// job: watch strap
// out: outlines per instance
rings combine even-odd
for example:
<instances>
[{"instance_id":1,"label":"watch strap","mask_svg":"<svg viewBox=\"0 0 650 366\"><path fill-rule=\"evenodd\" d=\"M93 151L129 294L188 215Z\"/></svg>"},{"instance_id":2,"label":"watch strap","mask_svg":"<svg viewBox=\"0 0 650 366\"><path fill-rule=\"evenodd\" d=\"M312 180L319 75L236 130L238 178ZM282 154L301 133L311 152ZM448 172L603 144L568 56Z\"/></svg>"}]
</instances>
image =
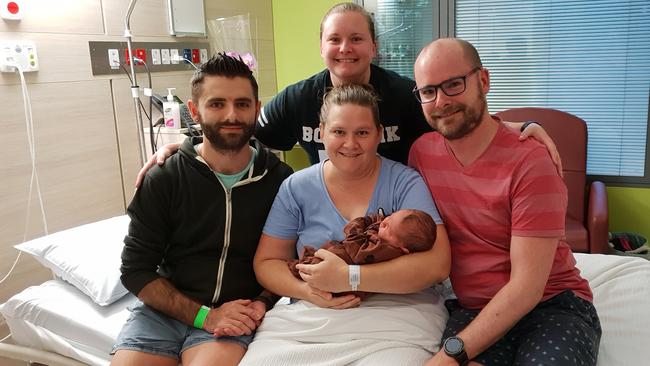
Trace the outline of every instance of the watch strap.
<instances>
[{"instance_id":1,"label":"watch strap","mask_svg":"<svg viewBox=\"0 0 650 366\"><path fill-rule=\"evenodd\" d=\"M542 127L543 127L539 122L535 121L527 121L521 126L520 131L521 132L523 132L528 126L532 124L536 124Z\"/></svg>"}]
</instances>

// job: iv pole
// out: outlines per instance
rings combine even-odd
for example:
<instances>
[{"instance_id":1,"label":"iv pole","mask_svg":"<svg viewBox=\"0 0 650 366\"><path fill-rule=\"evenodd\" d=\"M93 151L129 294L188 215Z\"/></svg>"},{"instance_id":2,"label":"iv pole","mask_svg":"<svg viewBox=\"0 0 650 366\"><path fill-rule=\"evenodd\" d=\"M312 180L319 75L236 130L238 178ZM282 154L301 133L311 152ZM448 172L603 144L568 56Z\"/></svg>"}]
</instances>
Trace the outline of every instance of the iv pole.
<instances>
[{"instance_id":1,"label":"iv pole","mask_svg":"<svg viewBox=\"0 0 650 366\"><path fill-rule=\"evenodd\" d=\"M127 40L127 45L130 69L132 77L131 93L133 98L136 116L136 128L138 132L140 166L143 166L146 159L145 151L146 152L144 137L143 123L141 111L139 105L140 104L139 87L137 84L132 46L132 36L130 28L130 17L137 0L131 0L125 17L125 27L124 36Z\"/></svg>"}]
</instances>

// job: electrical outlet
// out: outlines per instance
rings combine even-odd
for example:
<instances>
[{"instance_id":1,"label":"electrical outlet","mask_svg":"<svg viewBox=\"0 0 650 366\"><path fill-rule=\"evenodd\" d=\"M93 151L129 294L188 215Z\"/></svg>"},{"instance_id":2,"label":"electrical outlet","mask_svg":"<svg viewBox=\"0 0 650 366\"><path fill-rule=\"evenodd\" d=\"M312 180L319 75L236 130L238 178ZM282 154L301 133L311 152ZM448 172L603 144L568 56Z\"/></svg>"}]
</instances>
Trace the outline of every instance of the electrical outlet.
<instances>
[{"instance_id":1,"label":"electrical outlet","mask_svg":"<svg viewBox=\"0 0 650 366\"><path fill-rule=\"evenodd\" d=\"M108 63L111 69L117 69L120 67L119 50L117 49L108 49Z\"/></svg>"},{"instance_id":2,"label":"electrical outlet","mask_svg":"<svg viewBox=\"0 0 650 366\"><path fill-rule=\"evenodd\" d=\"M151 49L151 56L152 64L155 65L160 65L161 63L161 53L160 49Z\"/></svg>"},{"instance_id":3,"label":"electrical outlet","mask_svg":"<svg viewBox=\"0 0 650 366\"><path fill-rule=\"evenodd\" d=\"M170 49L163 49L162 48L161 53L162 64L167 65L171 63Z\"/></svg>"},{"instance_id":4,"label":"electrical outlet","mask_svg":"<svg viewBox=\"0 0 650 366\"><path fill-rule=\"evenodd\" d=\"M16 68L14 65L18 64L24 72L38 71L39 67L35 44L31 41L2 41L0 44L0 72L14 72Z\"/></svg>"},{"instance_id":5,"label":"electrical outlet","mask_svg":"<svg viewBox=\"0 0 650 366\"><path fill-rule=\"evenodd\" d=\"M170 49L170 53L171 63L174 64L179 64L179 53L178 49Z\"/></svg>"},{"instance_id":6,"label":"electrical outlet","mask_svg":"<svg viewBox=\"0 0 650 366\"><path fill-rule=\"evenodd\" d=\"M183 63L190 62L192 59L192 49L188 48L184 48L183 50L183 54L182 56L184 60Z\"/></svg>"},{"instance_id":7,"label":"electrical outlet","mask_svg":"<svg viewBox=\"0 0 650 366\"><path fill-rule=\"evenodd\" d=\"M199 49L192 49L191 55L192 55L191 59L192 63L196 64L200 63L200 56Z\"/></svg>"},{"instance_id":8,"label":"electrical outlet","mask_svg":"<svg viewBox=\"0 0 650 366\"><path fill-rule=\"evenodd\" d=\"M208 53L207 49L200 49L200 63L204 63L208 61Z\"/></svg>"},{"instance_id":9,"label":"electrical outlet","mask_svg":"<svg viewBox=\"0 0 650 366\"><path fill-rule=\"evenodd\" d=\"M134 50L134 56L138 58L144 62L145 63L147 63L147 55L146 50L142 48L139 48ZM139 62L137 62L136 65L141 64L143 64Z\"/></svg>"}]
</instances>

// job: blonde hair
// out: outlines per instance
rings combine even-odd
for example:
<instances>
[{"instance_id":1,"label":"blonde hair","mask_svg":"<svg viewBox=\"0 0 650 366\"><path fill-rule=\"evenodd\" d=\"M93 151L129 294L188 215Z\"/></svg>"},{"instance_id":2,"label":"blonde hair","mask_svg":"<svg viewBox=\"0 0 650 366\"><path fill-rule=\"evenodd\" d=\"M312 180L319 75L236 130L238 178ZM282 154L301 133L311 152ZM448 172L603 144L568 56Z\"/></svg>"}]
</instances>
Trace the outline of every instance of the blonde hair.
<instances>
[{"instance_id":1,"label":"blonde hair","mask_svg":"<svg viewBox=\"0 0 650 366\"><path fill-rule=\"evenodd\" d=\"M343 3L339 3L330 8L323 18L320 25L320 38L322 41L323 30L325 21L333 14L336 14L348 12L357 12L363 15L366 19L373 42L376 42L376 37L374 21L371 15L361 6L357 4L349 2L345 2Z\"/></svg>"},{"instance_id":2,"label":"blonde hair","mask_svg":"<svg viewBox=\"0 0 650 366\"><path fill-rule=\"evenodd\" d=\"M374 123L377 128L381 127L379 116L378 102L378 98L375 94L371 86L367 85L348 84L334 87L325 94L322 106L320 112L320 122L326 125L332 106L341 106L345 104L350 104L365 107L371 110Z\"/></svg>"}]
</instances>

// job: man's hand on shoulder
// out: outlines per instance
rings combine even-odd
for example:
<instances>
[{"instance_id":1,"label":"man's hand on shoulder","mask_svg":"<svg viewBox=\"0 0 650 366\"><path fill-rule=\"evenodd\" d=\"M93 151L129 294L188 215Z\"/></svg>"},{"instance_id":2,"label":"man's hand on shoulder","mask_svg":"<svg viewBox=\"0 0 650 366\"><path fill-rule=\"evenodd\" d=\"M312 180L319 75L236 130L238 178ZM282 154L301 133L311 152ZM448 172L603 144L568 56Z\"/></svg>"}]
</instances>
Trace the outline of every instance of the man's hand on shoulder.
<instances>
[{"instance_id":1,"label":"man's hand on shoulder","mask_svg":"<svg viewBox=\"0 0 650 366\"><path fill-rule=\"evenodd\" d=\"M140 170L136 178L135 187L139 188L148 170L155 165L163 165L166 159L178 151L180 147L180 143L171 143L163 146L154 154L153 154Z\"/></svg>"},{"instance_id":2,"label":"man's hand on shoulder","mask_svg":"<svg viewBox=\"0 0 650 366\"><path fill-rule=\"evenodd\" d=\"M544 144L546 147L557 170L560 177L563 177L563 169L561 157L557 148L553 140L539 123L533 122L524 127L524 123L521 123L521 127L525 128L521 130L519 139L523 141L524 140L530 137Z\"/></svg>"}]
</instances>

